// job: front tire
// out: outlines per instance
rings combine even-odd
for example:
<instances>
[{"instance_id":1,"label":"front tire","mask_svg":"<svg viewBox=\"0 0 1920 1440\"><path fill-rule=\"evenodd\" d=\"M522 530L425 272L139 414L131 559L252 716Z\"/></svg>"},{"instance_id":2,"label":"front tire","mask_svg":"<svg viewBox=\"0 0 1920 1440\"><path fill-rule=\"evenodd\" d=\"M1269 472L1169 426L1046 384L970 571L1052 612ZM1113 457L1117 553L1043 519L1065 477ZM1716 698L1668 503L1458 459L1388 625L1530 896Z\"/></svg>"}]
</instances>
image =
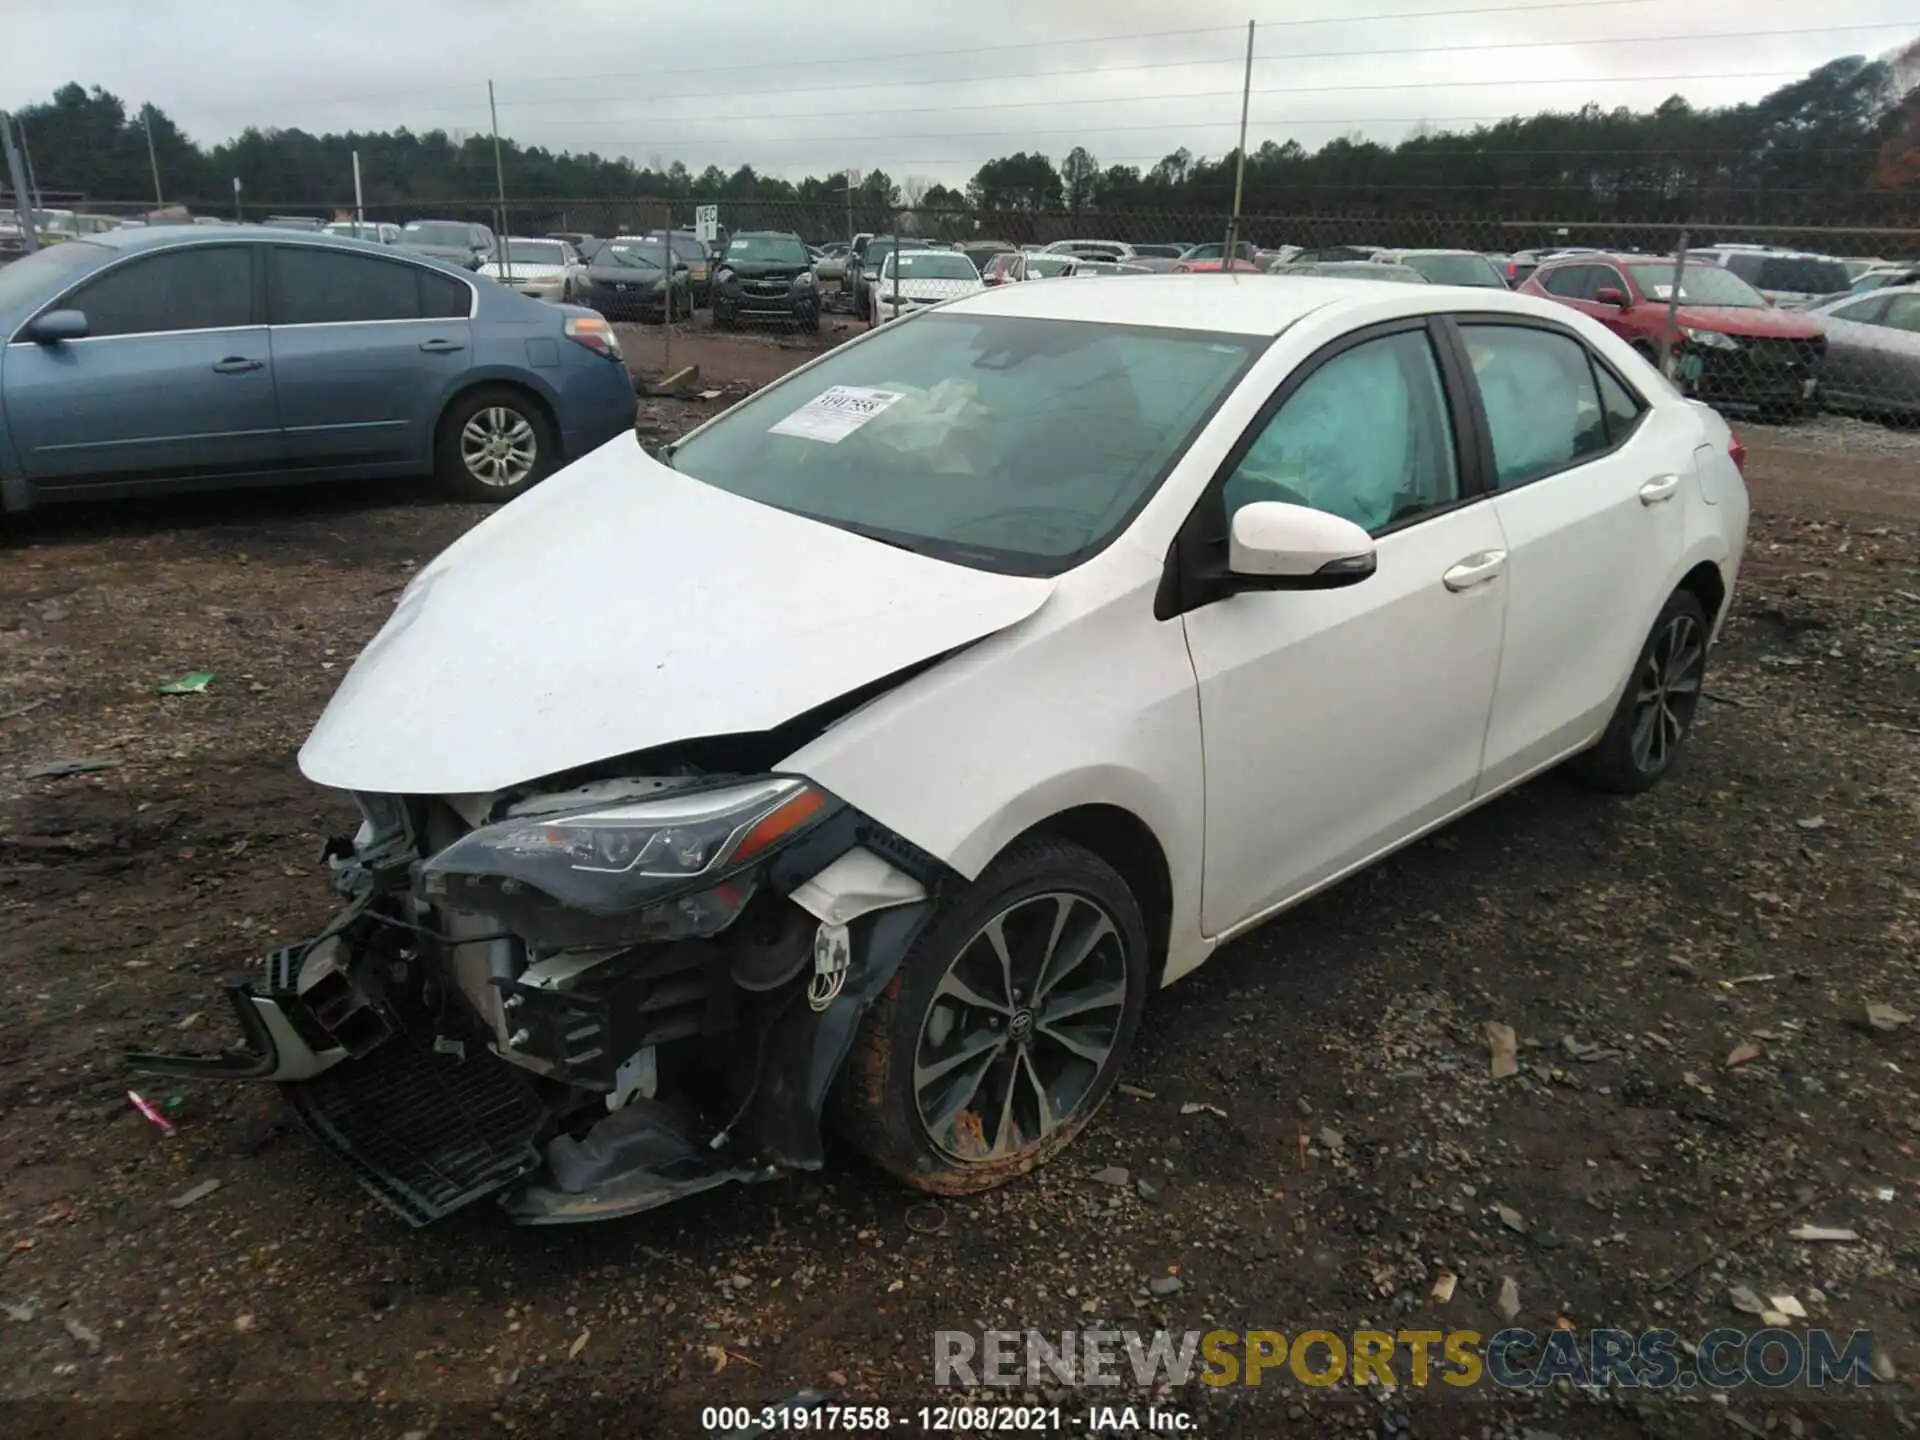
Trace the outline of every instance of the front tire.
<instances>
[{"instance_id":1,"label":"front tire","mask_svg":"<svg viewBox=\"0 0 1920 1440\"><path fill-rule=\"evenodd\" d=\"M1107 1096L1130 1050L1149 984L1148 941L1138 903L1113 867L1080 845L1037 838L1002 856L967 890L945 902L866 1016L835 1098L841 1129L874 1162L913 1189L950 1195L978 1193L1025 1174L1070 1144Z\"/></svg>"},{"instance_id":2,"label":"front tire","mask_svg":"<svg viewBox=\"0 0 1920 1440\"><path fill-rule=\"evenodd\" d=\"M1698 598L1682 589L1669 598L1655 622L1607 728L1597 745L1576 759L1577 773L1600 789L1625 794L1639 793L1652 787L1678 765L1701 696L1710 623Z\"/></svg>"},{"instance_id":3,"label":"front tire","mask_svg":"<svg viewBox=\"0 0 1920 1440\"><path fill-rule=\"evenodd\" d=\"M481 386L458 397L444 415L436 435L435 460L437 479L454 494L469 501L499 503L513 498L543 479L556 466L557 446L550 421L526 392L507 386Z\"/></svg>"}]
</instances>

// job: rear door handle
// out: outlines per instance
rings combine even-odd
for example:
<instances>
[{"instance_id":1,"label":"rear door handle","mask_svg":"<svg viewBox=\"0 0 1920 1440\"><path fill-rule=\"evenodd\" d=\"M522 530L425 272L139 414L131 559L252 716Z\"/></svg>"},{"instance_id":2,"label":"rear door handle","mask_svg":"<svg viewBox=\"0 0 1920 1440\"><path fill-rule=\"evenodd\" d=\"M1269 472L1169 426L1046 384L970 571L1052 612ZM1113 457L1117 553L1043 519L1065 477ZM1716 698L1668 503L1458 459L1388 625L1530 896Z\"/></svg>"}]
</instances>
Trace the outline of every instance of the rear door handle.
<instances>
[{"instance_id":1,"label":"rear door handle","mask_svg":"<svg viewBox=\"0 0 1920 1440\"><path fill-rule=\"evenodd\" d=\"M1657 477L1644 484L1639 491L1639 497L1643 505L1650 506L1662 503L1672 498L1681 485L1681 477L1676 474L1670 474Z\"/></svg>"},{"instance_id":2,"label":"rear door handle","mask_svg":"<svg viewBox=\"0 0 1920 1440\"><path fill-rule=\"evenodd\" d=\"M1449 591L1460 593L1491 582L1503 572L1508 554L1505 550L1489 550L1467 557L1446 571L1443 576L1443 583Z\"/></svg>"},{"instance_id":3,"label":"rear door handle","mask_svg":"<svg viewBox=\"0 0 1920 1440\"><path fill-rule=\"evenodd\" d=\"M238 374L252 372L265 367L265 361L237 356L229 356L211 366L214 372L222 374Z\"/></svg>"},{"instance_id":4,"label":"rear door handle","mask_svg":"<svg viewBox=\"0 0 1920 1440\"><path fill-rule=\"evenodd\" d=\"M431 339L421 343L418 348L423 352L431 354L444 354L453 353L464 349L465 345L459 342L442 339Z\"/></svg>"}]
</instances>

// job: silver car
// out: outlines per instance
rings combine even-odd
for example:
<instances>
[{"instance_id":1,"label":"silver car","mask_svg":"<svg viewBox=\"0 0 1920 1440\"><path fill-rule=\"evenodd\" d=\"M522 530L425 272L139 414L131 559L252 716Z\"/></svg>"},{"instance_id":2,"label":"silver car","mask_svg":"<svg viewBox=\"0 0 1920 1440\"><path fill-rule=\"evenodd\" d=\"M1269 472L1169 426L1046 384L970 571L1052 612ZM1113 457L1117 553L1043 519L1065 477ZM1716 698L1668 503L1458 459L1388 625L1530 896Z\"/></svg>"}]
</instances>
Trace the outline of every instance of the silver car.
<instances>
[{"instance_id":1,"label":"silver car","mask_svg":"<svg viewBox=\"0 0 1920 1440\"><path fill-rule=\"evenodd\" d=\"M1820 388L1821 399L1829 409L1920 418L1920 284L1881 289L1864 295L1840 296L1809 311L1825 328L1828 342Z\"/></svg>"}]
</instances>

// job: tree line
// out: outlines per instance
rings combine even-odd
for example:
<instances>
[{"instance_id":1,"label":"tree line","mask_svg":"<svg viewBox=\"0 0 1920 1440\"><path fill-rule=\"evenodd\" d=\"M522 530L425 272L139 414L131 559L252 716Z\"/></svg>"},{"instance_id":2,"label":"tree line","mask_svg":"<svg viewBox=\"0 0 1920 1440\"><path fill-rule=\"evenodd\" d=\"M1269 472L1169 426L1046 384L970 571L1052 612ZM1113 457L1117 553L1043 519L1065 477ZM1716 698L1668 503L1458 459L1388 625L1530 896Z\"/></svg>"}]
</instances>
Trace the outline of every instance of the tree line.
<instances>
[{"instance_id":1,"label":"tree line","mask_svg":"<svg viewBox=\"0 0 1920 1440\"><path fill-rule=\"evenodd\" d=\"M1681 219L1707 202L1728 215L1784 215L1795 223L1920 223L1920 40L1894 56L1837 59L1751 103L1699 109L1677 95L1649 112L1596 106L1517 117L1467 130L1421 130L1392 145L1346 135L1313 149L1268 141L1247 155L1244 182L1247 213L1394 213L1537 209L1575 218ZM487 204L496 196L492 139L437 130L328 133L254 128L209 148L196 144L163 112L72 82L17 113L40 189L106 203L151 197L156 164L166 199L216 211L231 207L235 179L248 209L333 207L352 196L351 156L358 151L368 209ZM1208 159L1180 147L1150 167L1103 165L1083 146L1058 161L1024 150L983 163L963 189L873 170L848 190L846 172L794 181L759 174L750 164L692 172L678 161L656 170L623 158L552 150L501 138L509 202L662 200L848 207L881 223L900 207L1007 215L1026 213L1226 212L1231 206L1238 153Z\"/></svg>"}]
</instances>

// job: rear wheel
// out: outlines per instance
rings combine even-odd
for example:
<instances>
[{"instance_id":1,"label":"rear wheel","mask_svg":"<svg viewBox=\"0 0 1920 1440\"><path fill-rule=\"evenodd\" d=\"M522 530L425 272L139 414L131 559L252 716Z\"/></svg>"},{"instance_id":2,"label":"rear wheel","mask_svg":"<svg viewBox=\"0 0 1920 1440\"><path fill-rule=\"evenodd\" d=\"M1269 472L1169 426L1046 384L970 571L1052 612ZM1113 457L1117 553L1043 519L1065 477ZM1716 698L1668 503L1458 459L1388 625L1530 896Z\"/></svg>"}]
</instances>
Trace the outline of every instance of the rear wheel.
<instances>
[{"instance_id":1,"label":"rear wheel","mask_svg":"<svg viewBox=\"0 0 1920 1440\"><path fill-rule=\"evenodd\" d=\"M951 1195L981 1192L1031 1170L1073 1141L1109 1092L1134 1038L1149 982L1146 933L1137 902L1117 873L1096 855L1071 843L1043 838L1022 845L993 864L967 891L944 904L866 1017L836 1099L842 1130L875 1162L912 1188Z\"/></svg>"},{"instance_id":2,"label":"rear wheel","mask_svg":"<svg viewBox=\"0 0 1920 1440\"><path fill-rule=\"evenodd\" d=\"M1709 621L1698 598L1683 589L1670 597L1653 626L1614 714L1599 743L1575 761L1578 772L1597 787L1620 793L1639 793L1654 785L1678 764L1702 693Z\"/></svg>"},{"instance_id":3,"label":"rear wheel","mask_svg":"<svg viewBox=\"0 0 1920 1440\"><path fill-rule=\"evenodd\" d=\"M486 386L459 396L443 417L436 442L436 475L443 485L464 499L495 503L508 500L530 488L554 468L557 448L552 428L541 408L523 391L503 386Z\"/></svg>"}]
</instances>

